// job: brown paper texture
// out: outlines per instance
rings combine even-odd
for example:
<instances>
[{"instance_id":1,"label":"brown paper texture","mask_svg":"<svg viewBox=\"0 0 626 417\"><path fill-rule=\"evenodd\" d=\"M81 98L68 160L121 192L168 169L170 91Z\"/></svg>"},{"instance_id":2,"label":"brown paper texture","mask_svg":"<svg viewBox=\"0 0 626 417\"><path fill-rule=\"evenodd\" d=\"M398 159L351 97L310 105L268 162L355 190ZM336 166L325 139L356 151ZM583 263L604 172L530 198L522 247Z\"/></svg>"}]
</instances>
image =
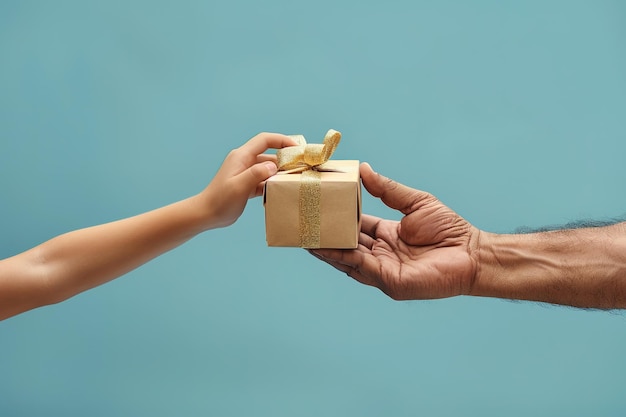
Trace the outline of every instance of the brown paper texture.
<instances>
[{"instance_id":1,"label":"brown paper texture","mask_svg":"<svg viewBox=\"0 0 626 417\"><path fill-rule=\"evenodd\" d=\"M331 160L323 164L323 169L335 170L337 172L321 172L320 221L320 248L336 248L353 249L357 247L360 230L361 214L361 191L359 171L359 161L353 160ZM300 180L301 174L277 174L266 181L264 193L265 218L266 226L266 238L268 246L295 247L300 247L300 223L299 202Z\"/></svg>"}]
</instances>

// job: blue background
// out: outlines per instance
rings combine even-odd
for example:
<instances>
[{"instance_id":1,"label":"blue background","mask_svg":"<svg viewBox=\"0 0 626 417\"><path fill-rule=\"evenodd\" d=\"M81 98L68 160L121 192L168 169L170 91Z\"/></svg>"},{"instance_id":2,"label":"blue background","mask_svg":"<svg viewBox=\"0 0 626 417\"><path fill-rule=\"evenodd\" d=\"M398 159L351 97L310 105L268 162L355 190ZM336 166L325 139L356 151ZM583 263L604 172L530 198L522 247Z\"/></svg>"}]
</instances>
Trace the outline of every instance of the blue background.
<instances>
[{"instance_id":1,"label":"blue background","mask_svg":"<svg viewBox=\"0 0 626 417\"><path fill-rule=\"evenodd\" d=\"M319 141L330 127L344 133L335 158L367 160L380 173L432 193L478 227L493 232L510 232L521 226L535 227L587 218L603 220L626 213L626 47L626 3L619 1L289 1L56 1L7 1L0 4L0 257L9 257L64 232L137 214L195 194L210 181L227 152L262 130L304 134L311 141ZM32 311L0 323L0 416L170 416L174 415L265 416L434 416L623 415L626 410L626 318L620 313L586 311L529 303L464 297L424 302L394 302L375 289L358 284L299 249L265 247L262 201L255 199L233 227L209 232L118 280L59 304ZM392 218L400 217L366 195L363 211Z\"/></svg>"}]
</instances>

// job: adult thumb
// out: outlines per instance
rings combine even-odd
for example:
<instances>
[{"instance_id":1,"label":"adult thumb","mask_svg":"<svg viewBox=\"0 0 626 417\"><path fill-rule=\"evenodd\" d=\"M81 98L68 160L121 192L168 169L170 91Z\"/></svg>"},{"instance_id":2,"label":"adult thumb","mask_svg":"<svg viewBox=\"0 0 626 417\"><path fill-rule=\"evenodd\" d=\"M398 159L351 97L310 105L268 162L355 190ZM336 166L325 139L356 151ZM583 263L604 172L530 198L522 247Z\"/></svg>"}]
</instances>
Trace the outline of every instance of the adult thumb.
<instances>
[{"instance_id":1,"label":"adult thumb","mask_svg":"<svg viewBox=\"0 0 626 417\"><path fill-rule=\"evenodd\" d=\"M379 198L389 207L400 211L405 215L415 210L416 206L418 206L420 201L427 199L430 195L425 192L411 188L384 176L374 171L368 163L362 163L360 166L360 174L364 185L368 192L373 196Z\"/></svg>"}]
</instances>

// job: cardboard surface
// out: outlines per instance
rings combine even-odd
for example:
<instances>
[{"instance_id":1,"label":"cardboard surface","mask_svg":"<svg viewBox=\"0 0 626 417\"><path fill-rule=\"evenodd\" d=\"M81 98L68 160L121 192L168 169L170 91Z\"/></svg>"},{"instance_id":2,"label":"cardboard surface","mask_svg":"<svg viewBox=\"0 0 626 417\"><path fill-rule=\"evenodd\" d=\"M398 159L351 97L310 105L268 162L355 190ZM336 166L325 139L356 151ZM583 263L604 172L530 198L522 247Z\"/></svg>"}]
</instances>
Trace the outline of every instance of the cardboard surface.
<instances>
[{"instance_id":1,"label":"cardboard surface","mask_svg":"<svg viewBox=\"0 0 626 417\"><path fill-rule=\"evenodd\" d=\"M359 161L353 160L330 160L323 165L324 169L336 170L333 172L321 172L320 221L320 248L342 248L353 249L357 247L360 230L361 212L361 191L359 171ZM297 247L301 246L300 231L300 172L290 174L278 174L268 179L265 186L264 198L267 246Z\"/></svg>"}]
</instances>

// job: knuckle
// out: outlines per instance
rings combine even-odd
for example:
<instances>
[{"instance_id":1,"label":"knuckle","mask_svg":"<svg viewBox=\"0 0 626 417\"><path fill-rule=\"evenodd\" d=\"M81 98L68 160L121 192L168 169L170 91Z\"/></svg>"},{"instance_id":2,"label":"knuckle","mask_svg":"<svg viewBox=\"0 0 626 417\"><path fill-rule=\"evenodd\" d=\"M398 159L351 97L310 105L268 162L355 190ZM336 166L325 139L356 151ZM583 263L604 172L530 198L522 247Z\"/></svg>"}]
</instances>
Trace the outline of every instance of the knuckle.
<instances>
[{"instance_id":1,"label":"knuckle","mask_svg":"<svg viewBox=\"0 0 626 417\"><path fill-rule=\"evenodd\" d=\"M393 193L398 187L399 185L398 183L390 178L384 176L378 173L377 174L377 175L383 185L383 186L385 190Z\"/></svg>"},{"instance_id":2,"label":"knuckle","mask_svg":"<svg viewBox=\"0 0 626 417\"><path fill-rule=\"evenodd\" d=\"M241 148L236 148L231 150L230 150L227 156L227 158L237 159L238 158L241 156L242 150Z\"/></svg>"},{"instance_id":3,"label":"knuckle","mask_svg":"<svg viewBox=\"0 0 626 417\"><path fill-rule=\"evenodd\" d=\"M410 200L410 207L415 210L429 206L436 203L438 201L435 196L427 192L416 192L411 195Z\"/></svg>"}]
</instances>

